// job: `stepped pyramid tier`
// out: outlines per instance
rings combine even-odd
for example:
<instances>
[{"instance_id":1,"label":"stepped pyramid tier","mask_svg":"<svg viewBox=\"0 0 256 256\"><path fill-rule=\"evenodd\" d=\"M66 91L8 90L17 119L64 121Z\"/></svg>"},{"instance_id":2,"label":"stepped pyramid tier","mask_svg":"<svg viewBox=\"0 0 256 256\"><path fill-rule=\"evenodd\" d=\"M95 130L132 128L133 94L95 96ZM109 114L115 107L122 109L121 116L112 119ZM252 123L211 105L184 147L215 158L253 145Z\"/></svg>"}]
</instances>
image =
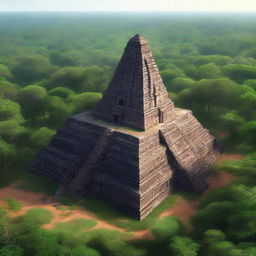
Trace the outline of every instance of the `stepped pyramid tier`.
<instances>
[{"instance_id":1,"label":"stepped pyramid tier","mask_svg":"<svg viewBox=\"0 0 256 256\"><path fill-rule=\"evenodd\" d=\"M106 201L138 219L143 219L175 189L181 189L196 192L202 192L207 186L208 168L212 165L219 155L215 139L198 121L189 110L175 108L167 93L147 42L140 35L135 35L128 43L111 82L102 99L94 110L82 113L69 118L63 128L59 129L49 144L39 152L30 167L31 171L48 177L56 181L60 185L54 197L57 201L64 193L73 198L80 198L90 194Z\"/></svg>"}]
</instances>

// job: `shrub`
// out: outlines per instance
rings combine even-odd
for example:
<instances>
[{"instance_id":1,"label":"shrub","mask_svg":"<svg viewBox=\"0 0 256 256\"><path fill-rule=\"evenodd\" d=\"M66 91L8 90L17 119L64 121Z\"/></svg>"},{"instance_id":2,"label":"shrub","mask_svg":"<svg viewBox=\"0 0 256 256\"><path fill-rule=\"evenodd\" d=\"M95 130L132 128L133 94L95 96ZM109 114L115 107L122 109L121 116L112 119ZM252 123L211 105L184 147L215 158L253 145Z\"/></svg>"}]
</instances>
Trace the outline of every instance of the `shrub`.
<instances>
[{"instance_id":1,"label":"shrub","mask_svg":"<svg viewBox=\"0 0 256 256\"><path fill-rule=\"evenodd\" d=\"M0 249L0 256L21 256L23 255L23 251L20 247L13 245L7 245L1 248Z\"/></svg>"},{"instance_id":2,"label":"shrub","mask_svg":"<svg viewBox=\"0 0 256 256\"><path fill-rule=\"evenodd\" d=\"M6 199L6 203L9 209L13 211L19 211L23 206L20 202L10 197Z\"/></svg>"},{"instance_id":3,"label":"shrub","mask_svg":"<svg viewBox=\"0 0 256 256\"><path fill-rule=\"evenodd\" d=\"M172 216L170 216L160 219L156 219L155 222L152 227L152 233L155 235L157 239L162 240L166 240L179 233L181 228L180 225L180 223L177 218Z\"/></svg>"},{"instance_id":4,"label":"shrub","mask_svg":"<svg viewBox=\"0 0 256 256\"><path fill-rule=\"evenodd\" d=\"M21 222L30 224L29 223L37 225L41 225L50 223L53 217L51 212L49 210L42 208L32 208L34 209L30 209L25 215L21 216Z\"/></svg>"},{"instance_id":5,"label":"shrub","mask_svg":"<svg viewBox=\"0 0 256 256\"><path fill-rule=\"evenodd\" d=\"M177 236L173 237L169 245L169 249L171 253L171 255L180 256L197 256L197 251L198 251L200 246L191 239L186 237L182 237Z\"/></svg>"},{"instance_id":6,"label":"shrub","mask_svg":"<svg viewBox=\"0 0 256 256\"><path fill-rule=\"evenodd\" d=\"M217 242L225 240L225 235L221 230L211 229L209 230L207 230L204 234L204 243L207 244L213 244Z\"/></svg>"}]
</instances>

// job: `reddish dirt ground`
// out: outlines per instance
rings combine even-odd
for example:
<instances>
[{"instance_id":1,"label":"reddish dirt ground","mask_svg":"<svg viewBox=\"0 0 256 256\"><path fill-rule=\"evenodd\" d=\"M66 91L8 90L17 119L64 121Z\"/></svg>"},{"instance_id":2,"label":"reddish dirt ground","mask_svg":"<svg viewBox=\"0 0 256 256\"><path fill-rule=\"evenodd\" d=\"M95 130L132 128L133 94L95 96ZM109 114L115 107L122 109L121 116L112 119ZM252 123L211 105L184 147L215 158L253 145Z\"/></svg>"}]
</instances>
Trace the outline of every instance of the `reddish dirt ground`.
<instances>
[{"instance_id":1,"label":"reddish dirt ground","mask_svg":"<svg viewBox=\"0 0 256 256\"><path fill-rule=\"evenodd\" d=\"M195 214L199 205L201 200L207 195L209 191L216 188L225 186L229 184L234 180L237 178L231 174L224 172L220 172L217 176L213 177L213 176L209 177L208 180L209 186L199 198L193 200L189 200L184 198L180 196L177 198L175 204L170 208L160 214L160 217L170 216L173 215L178 217L181 221L185 222L189 221L190 217Z\"/></svg>"},{"instance_id":2,"label":"reddish dirt ground","mask_svg":"<svg viewBox=\"0 0 256 256\"><path fill-rule=\"evenodd\" d=\"M218 176L210 176L208 179L208 187L203 193L200 197L194 200L189 200L184 198L180 196L177 198L175 204L170 208L160 214L160 217L170 216L172 215L177 216L180 220L184 222L188 222L191 216L193 216L196 212L201 200L212 190L216 188L226 186L234 181L237 177L229 173L221 171L216 175ZM225 154L220 157L216 164L219 164L224 161L229 160L241 160L243 157L243 155L237 154Z\"/></svg>"},{"instance_id":3,"label":"reddish dirt ground","mask_svg":"<svg viewBox=\"0 0 256 256\"><path fill-rule=\"evenodd\" d=\"M243 159L244 156L241 154L223 154L218 161L219 162L221 162L229 160L239 160Z\"/></svg>"},{"instance_id":4,"label":"reddish dirt ground","mask_svg":"<svg viewBox=\"0 0 256 256\"><path fill-rule=\"evenodd\" d=\"M128 232L123 228L121 228L99 219L95 216L83 209L68 210L64 210L58 209L49 203L43 203L43 201L47 201L47 199L43 193L36 193L23 191L15 188L15 184L7 187L0 189L0 203L2 206L5 202L6 198L10 197L17 200L23 204L23 208L19 211L11 214L14 217L21 216L31 209L37 207L43 208L48 210L52 213L54 217L51 223L42 226L47 229L54 228L54 225L58 222L65 222L70 221L74 219L80 218L84 218L97 221L97 225L92 229L104 229L115 230L120 232L124 232L132 235L132 239L151 239L152 236L148 230L142 230L134 232Z\"/></svg>"},{"instance_id":5,"label":"reddish dirt ground","mask_svg":"<svg viewBox=\"0 0 256 256\"><path fill-rule=\"evenodd\" d=\"M134 232L127 232L124 228L120 228L105 221L99 219L94 215L84 209L68 210L64 210L58 209L49 203L42 203L47 201L45 194L41 193L28 192L20 190L15 188L15 185L13 185L0 189L0 204L4 204L6 198L11 197L21 202L24 206L19 212L13 214L13 216L19 216L24 214L30 209L35 207L39 207L44 208L48 210L53 214L54 218L50 224L44 225L44 228L49 229L53 227L58 222L65 222L69 221L73 219L80 218L92 219L97 221L97 225L92 229L109 229L127 233L132 235L132 239L146 239L150 240L154 238L151 233L147 230L142 230ZM189 200L179 196L176 200L175 204L171 207L165 211L160 214L160 218L173 215L178 217L182 222L188 222L191 216L195 214L200 203L200 202L207 194L212 189L225 186L231 183L236 177L231 174L224 172L219 172L217 176L212 176L208 178L209 188L198 198L193 200ZM239 160L243 158L243 155L233 154L225 154L217 161L220 163L226 160Z\"/></svg>"}]
</instances>

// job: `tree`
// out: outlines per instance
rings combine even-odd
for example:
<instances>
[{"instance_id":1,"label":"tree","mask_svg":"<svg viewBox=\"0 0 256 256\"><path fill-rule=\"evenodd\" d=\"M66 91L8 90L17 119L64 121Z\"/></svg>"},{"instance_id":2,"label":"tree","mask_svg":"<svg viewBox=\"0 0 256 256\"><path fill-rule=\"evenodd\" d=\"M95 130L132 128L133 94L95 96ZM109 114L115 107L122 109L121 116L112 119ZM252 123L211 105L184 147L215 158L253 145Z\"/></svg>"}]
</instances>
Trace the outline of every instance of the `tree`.
<instances>
[{"instance_id":1,"label":"tree","mask_svg":"<svg viewBox=\"0 0 256 256\"><path fill-rule=\"evenodd\" d=\"M226 65L231 63L232 59L230 56L216 55L196 55L194 56L190 56L188 60L188 63L192 63L195 65L203 65L207 64L212 63L218 66L221 66Z\"/></svg>"},{"instance_id":2,"label":"tree","mask_svg":"<svg viewBox=\"0 0 256 256\"><path fill-rule=\"evenodd\" d=\"M65 67L61 69L54 73L46 83L47 88L53 88L57 86L67 87L77 92L91 91L96 92L102 92L106 87L107 83L110 79L109 75L109 71L98 66L94 65L86 68L84 67Z\"/></svg>"},{"instance_id":3,"label":"tree","mask_svg":"<svg viewBox=\"0 0 256 256\"><path fill-rule=\"evenodd\" d=\"M252 88L256 91L256 79L248 79L247 81L246 79L244 83Z\"/></svg>"},{"instance_id":4,"label":"tree","mask_svg":"<svg viewBox=\"0 0 256 256\"><path fill-rule=\"evenodd\" d=\"M224 230L227 228L228 224L228 217L235 212L236 208L234 203L229 201L217 201L219 202L215 202L211 203L204 208L200 210L197 214L193 216L191 220L193 225L197 227L198 228L194 231L199 235L205 232L206 230L211 229L215 229Z\"/></svg>"},{"instance_id":5,"label":"tree","mask_svg":"<svg viewBox=\"0 0 256 256\"><path fill-rule=\"evenodd\" d=\"M58 96L64 99L68 99L70 97L75 95L75 92L69 88L63 87L57 87L52 89L47 93L50 95L54 96Z\"/></svg>"},{"instance_id":6,"label":"tree","mask_svg":"<svg viewBox=\"0 0 256 256\"><path fill-rule=\"evenodd\" d=\"M188 65L185 65L183 69L184 69L184 73L190 78L193 79L198 80L198 70L196 66L191 64L186 64Z\"/></svg>"},{"instance_id":7,"label":"tree","mask_svg":"<svg viewBox=\"0 0 256 256\"><path fill-rule=\"evenodd\" d=\"M209 245L214 244L217 242L226 240L225 239L225 233L224 235L223 231L215 229L210 229L205 232L204 231L203 237L203 241L205 245Z\"/></svg>"},{"instance_id":8,"label":"tree","mask_svg":"<svg viewBox=\"0 0 256 256\"><path fill-rule=\"evenodd\" d=\"M15 158L16 154L16 151L14 145L6 143L4 140L0 139L0 157L1 161L0 164L1 171L2 169L5 173L8 170L12 162Z\"/></svg>"},{"instance_id":9,"label":"tree","mask_svg":"<svg viewBox=\"0 0 256 256\"><path fill-rule=\"evenodd\" d=\"M256 214L254 209L252 210L241 210L239 211L235 214L231 216L230 217L228 221L228 226L227 233L233 240L238 241L247 241L254 240L256 237Z\"/></svg>"},{"instance_id":10,"label":"tree","mask_svg":"<svg viewBox=\"0 0 256 256\"><path fill-rule=\"evenodd\" d=\"M98 102L102 97L103 96L99 93L92 93L88 92L86 93L82 93L74 96L70 98L71 105L73 106L73 113L78 113L83 112L92 108L95 107Z\"/></svg>"},{"instance_id":11,"label":"tree","mask_svg":"<svg viewBox=\"0 0 256 256\"><path fill-rule=\"evenodd\" d=\"M49 123L50 124L54 126L58 126L62 125L64 121L68 118L70 112L68 107L67 104L65 104L63 99L57 96L47 96L46 98L45 96L43 103L45 114Z\"/></svg>"},{"instance_id":12,"label":"tree","mask_svg":"<svg viewBox=\"0 0 256 256\"><path fill-rule=\"evenodd\" d=\"M177 103L183 107L187 107L191 109L196 113L200 115L200 113L204 113L209 118L217 117L216 115L222 114L226 110L231 108L235 106L239 98L242 89L235 83L228 79L224 78L209 80L202 80L197 82L194 86L189 89L183 90L177 98ZM215 112L212 110L216 110Z\"/></svg>"},{"instance_id":13,"label":"tree","mask_svg":"<svg viewBox=\"0 0 256 256\"><path fill-rule=\"evenodd\" d=\"M256 58L256 47L251 47L253 48L248 48L242 51L241 53L244 57L248 57L254 59ZM238 56L241 57L243 56Z\"/></svg>"},{"instance_id":14,"label":"tree","mask_svg":"<svg viewBox=\"0 0 256 256\"><path fill-rule=\"evenodd\" d=\"M185 89L190 88L195 84L195 81L189 78L176 78L172 80L171 84L167 87L168 91L174 92L178 92L177 93Z\"/></svg>"},{"instance_id":15,"label":"tree","mask_svg":"<svg viewBox=\"0 0 256 256\"><path fill-rule=\"evenodd\" d=\"M67 87L75 91L80 91L82 87L83 79L84 81L83 77L85 70L85 68L83 67L64 67L59 70L51 75L49 81L46 82L47 89L48 88L55 88L56 86Z\"/></svg>"},{"instance_id":16,"label":"tree","mask_svg":"<svg viewBox=\"0 0 256 256\"><path fill-rule=\"evenodd\" d=\"M15 100L17 98L18 90L19 89L17 85L14 84L7 81L0 81L0 97L6 98L8 99Z\"/></svg>"},{"instance_id":17,"label":"tree","mask_svg":"<svg viewBox=\"0 0 256 256\"><path fill-rule=\"evenodd\" d=\"M184 77L184 75L182 71L174 65L170 65L172 66L167 69L165 69L160 72L163 79L163 81L166 86L168 90L168 91L172 91L172 87L171 85L173 80L178 77Z\"/></svg>"},{"instance_id":18,"label":"tree","mask_svg":"<svg viewBox=\"0 0 256 256\"><path fill-rule=\"evenodd\" d=\"M241 115L247 119L252 119L256 117L256 113L252 110L256 109L256 92L253 90L251 88L249 92L249 90L245 93L241 95L239 100L238 103L238 108Z\"/></svg>"},{"instance_id":19,"label":"tree","mask_svg":"<svg viewBox=\"0 0 256 256\"><path fill-rule=\"evenodd\" d=\"M17 81L22 84L29 84L40 80L50 73L51 69L51 65L48 58L45 57L40 55L36 55L32 56L27 56L23 57L17 61L17 62L13 67L11 71L16 81Z\"/></svg>"},{"instance_id":20,"label":"tree","mask_svg":"<svg viewBox=\"0 0 256 256\"><path fill-rule=\"evenodd\" d=\"M18 97L18 101L22 107L22 111L25 118L30 119L34 121L39 117L41 117L44 111L43 108L43 99L47 94L46 90L42 87L35 85L30 85L20 90Z\"/></svg>"},{"instance_id":21,"label":"tree","mask_svg":"<svg viewBox=\"0 0 256 256\"><path fill-rule=\"evenodd\" d=\"M197 75L198 79L215 79L219 77L220 75L220 71L218 67L214 64L213 63L209 63L204 65L199 66L199 67L197 71Z\"/></svg>"},{"instance_id":22,"label":"tree","mask_svg":"<svg viewBox=\"0 0 256 256\"><path fill-rule=\"evenodd\" d=\"M191 239L187 237L183 237L175 236L171 239L171 241L169 245L169 249L171 253L171 255L180 256L196 256L200 246L195 242Z\"/></svg>"},{"instance_id":23,"label":"tree","mask_svg":"<svg viewBox=\"0 0 256 256\"><path fill-rule=\"evenodd\" d=\"M2 64L0 64L0 77L2 77L8 80L9 79L13 78L12 77L11 73L8 67Z\"/></svg>"},{"instance_id":24,"label":"tree","mask_svg":"<svg viewBox=\"0 0 256 256\"><path fill-rule=\"evenodd\" d=\"M251 57L238 56L234 58L233 59L231 63L232 64L243 64L247 65L254 66L256 65L256 61L255 59Z\"/></svg>"},{"instance_id":25,"label":"tree","mask_svg":"<svg viewBox=\"0 0 256 256\"><path fill-rule=\"evenodd\" d=\"M82 91L89 92L103 92L106 88L107 84L109 81L110 80L109 71L98 66L94 65L93 66L87 67L84 72L83 76Z\"/></svg>"},{"instance_id":26,"label":"tree","mask_svg":"<svg viewBox=\"0 0 256 256\"><path fill-rule=\"evenodd\" d=\"M239 83L249 79L255 79L256 77L256 67L242 64L232 64L224 67L223 70L224 74L230 78L231 79Z\"/></svg>"},{"instance_id":27,"label":"tree","mask_svg":"<svg viewBox=\"0 0 256 256\"><path fill-rule=\"evenodd\" d=\"M0 121L12 120L16 120L18 123L22 123L24 120L21 114L20 109L20 105L17 103L7 99L0 98Z\"/></svg>"},{"instance_id":28,"label":"tree","mask_svg":"<svg viewBox=\"0 0 256 256\"><path fill-rule=\"evenodd\" d=\"M44 146L49 143L50 139L52 138L55 133L55 131L50 129L46 127L41 127L41 128L35 131L31 134L31 140L32 144L38 148L38 149L43 147Z\"/></svg>"},{"instance_id":29,"label":"tree","mask_svg":"<svg viewBox=\"0 0 256 256\"><path fill-rule=\"evenodd\" d=\"M243 254L241 250L240 249L236 249L235 245L231 242L227 241L219 241L221 242L217 242L208 247L207 251L205 252L204 256L243 256Z\"/></svg>"},{"instance_id":30,"label":"tree","mask_svg":"<svg viewBox=\"0 0 256 256\"><path fill-rule=\"evenodd\" d=\"M250 121L245 123L241 126L240 131L242 135L244 140L247 141L248 144L254 146L256 142L256 121Z\"/></svg>"},{"instance_id":31,"label":"tree","mask_svg":"<svg viewBox=\"0 0 256 256\"><path fill-rule=\"evenodd\" d=\"M237 112L233 111L232 112L228 112L221 116L222 126L223 126L225 131L229 131L228 132L231 137L231 138L236 140L238 138L239 130L240 132L239 128L243 125L245 121Z\"/></svg>"},{"instance_id":32,"label":"tree","mask_svg":"<svg viewBox=\"0 0 256 256\"><path fill-rule=\"evenodd\" d=\"M55 50L50 52L50 57L51 63L52 63L61 67L70 66L78 66L82 63L84 56L81 56L81 52L75 50L71 51L64 52L59 50Z\"/></svg>"},{"instance_id":33,"label":"tree","mask_svg":"<svg viewBox=\"0 0 256 256\"><path fill-rule=\"evenodd\" d=\"M21 126L19 122L15 120L7 120L5 121L0 121L0 137L9 142L13 142L16 137L23 132L25 128Z\"/></svg>"}]
</instances>

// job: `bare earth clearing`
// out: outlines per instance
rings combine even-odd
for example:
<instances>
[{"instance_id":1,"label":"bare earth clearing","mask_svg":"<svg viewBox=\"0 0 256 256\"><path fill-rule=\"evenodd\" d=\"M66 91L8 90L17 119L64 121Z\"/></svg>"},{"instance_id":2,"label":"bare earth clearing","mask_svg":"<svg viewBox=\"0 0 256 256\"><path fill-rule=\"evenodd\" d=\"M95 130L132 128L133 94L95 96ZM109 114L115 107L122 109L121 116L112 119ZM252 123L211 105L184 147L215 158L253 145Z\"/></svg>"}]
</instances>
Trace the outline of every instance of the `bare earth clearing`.
<instances>
[{"instance_id":1,"label":"bare earth clearing","mask_svg":"<svg viewBox=\"0 0 256 256\"><path fill-rule=\"evenodd\" d=\"M44 203L47 199L44 193L40 193L28 192L17 189L13 185L0 189L0 204L4 204L6 198L10 197L15 199L22 203L25 206L18 212L12 213L14 217L22 215L30 209L37 207L44 208L48 210L52 213L54 217L51 223L43 226L44 228L49 229L54 227L57 222L66 222L75 219L80 218L84 218L97 221L97 225L92 229L107 229L114 230L127 233L132 235L132 239L153 239L153 237L149 230L143 230L132 232L127 232L125 228L120 228L114 225L100 219L96 216L89 212L84 209L79 208L74 210L68 210L58 209L49 203ZM188 222L191 216L195 214L199 205L201 200L206 196L209 191L216 188L225 186L231 183L236 177L231 174L220 171L217 176L212 176L208 178L209 187L200 197L192 200L186 199L182 196L178 196L174 205L173 205L168 209L160 214L160 218L173 215L178 217L182 222ZM225 154L219 159L217 164L227 160L239 160L243 158L243 156L238 154Z\"/></svg>"}]
</instances>

